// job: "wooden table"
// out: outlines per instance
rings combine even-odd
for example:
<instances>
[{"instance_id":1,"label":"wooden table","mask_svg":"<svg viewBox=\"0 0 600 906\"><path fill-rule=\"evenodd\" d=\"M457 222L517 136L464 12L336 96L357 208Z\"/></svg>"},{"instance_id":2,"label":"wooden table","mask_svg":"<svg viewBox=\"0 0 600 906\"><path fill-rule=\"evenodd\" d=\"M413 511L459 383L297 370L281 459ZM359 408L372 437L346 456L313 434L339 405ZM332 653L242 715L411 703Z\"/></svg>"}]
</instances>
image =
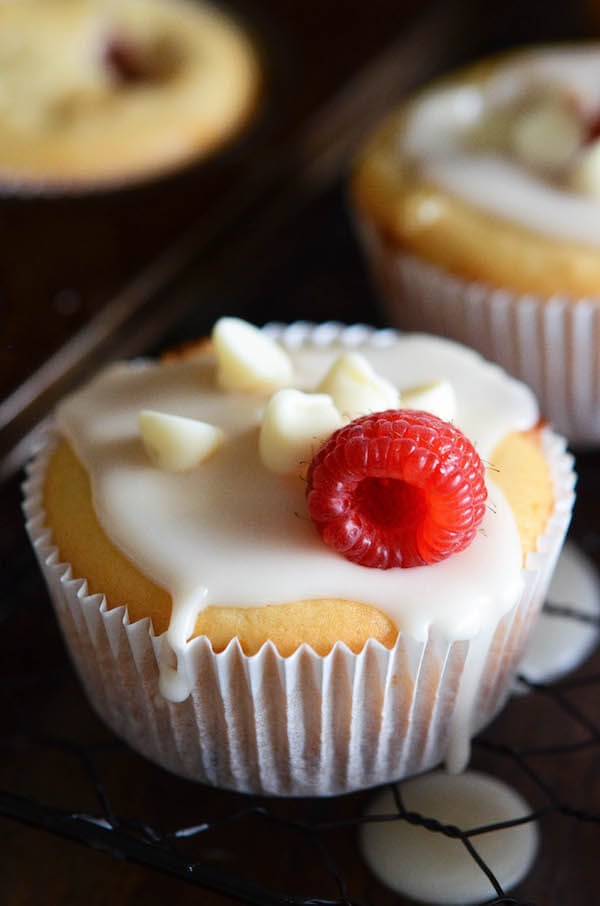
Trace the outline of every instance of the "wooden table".
<instances>
[{"instance_id":1,"label":"wooden table","mask_svg":"<svg viewBox=\"0 0 600 906\"><path fill-rule=\"evenodd\" d=\"M72 199L3 199L0 233L6 254L0 267L0 302L4 319L0 383L3 396L27 388L32 391L5 430L5 454L46 410L51 399L107 357L153 350L205 331L219 312L237 313L259 322L275 317L378 322L379 316L345 212L343 174L360 133L396 95L453 59L539 32L549 37L584 32L586 20L534 3L455 4L427 8L378 0L340 4L266 1L246 10L268 47L269 72L276 74L261 123L222 159L153 185L118 194ZM1 487L0 697L3 719L0 734L0 815L0 859L1 906L176 904L293 903L295 898L386 906L405 902L379 885L360 860L355 829L369 794L330 800L254 800L186 783L156 768L115 741L90 710L72 672L21 525L18 480L12 472L22 450L10 462ZM582 811L578 819L554 809L542 820L543 848L532 874L514 895L537 906L591 906L599 901L596 868L600 798L600 749L598 733L565 711L569 701L598 725L599 654L576 675L591 679L558 698L540 694L512 702L474 750L474 765L512 782L536 806L550 800L512 755L488 742L514 747L579 745L571 753L533 756L527 762L566 806ZM580 457L582 493L575 518L574 533L598 563L597 507L600 500L600 455ZM164 834L202 822L210 829L170 847L153 845L149 827ZM67 838L82 836L81 814L114 822L119 832L109 838L101 821L90 849ZM189 858L204 886L190 884ZM80 347L64 347L69 336L75 336ZM314 826L337 825L314 834ZM37 370L51 359L49 373Z\"/></svg>"}]
</instances>

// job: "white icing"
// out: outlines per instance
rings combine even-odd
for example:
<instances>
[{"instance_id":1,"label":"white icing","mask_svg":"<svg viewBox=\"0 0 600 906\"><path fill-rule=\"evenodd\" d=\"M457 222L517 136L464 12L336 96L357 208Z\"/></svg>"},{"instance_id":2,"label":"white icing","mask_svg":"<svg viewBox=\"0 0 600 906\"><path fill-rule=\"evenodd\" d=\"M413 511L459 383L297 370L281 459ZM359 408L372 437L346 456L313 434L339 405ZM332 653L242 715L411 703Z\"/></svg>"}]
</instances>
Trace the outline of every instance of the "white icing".
<instances>
[{"instance_id":1,"label":"white icing","mask_svg":"<svg viewBox=\"0 0 600 906\"><path fill-rule=\"evenodd\" d=\"M90 475L97 516L108 536L146 575L172 595L174 604L164 652L161 687L166 697L180 701L190 688L167 652L181 653L189 639L197 612L207 605L254 606L304 599L332 597L367 602L388 613L400 629L423 641L432 627L449 639L487 638L501 616L518 600L522 587L521 550L514 518L501 492L489 481L489 507L474 542L464 551L432 566L384 571L358 566L325 546L307 515L304 483L300 478L274 475L260 463L257 435L268 397L256 393L224 392L216 386L214 360L209 352L198 360L160 364L112 365L58 408L58 421ZM377 333L359 349L379 373L399 388L449 378L457 394L456 424L471 438L485 460L506 433L531 427L538 419L537 408L530 390L472 352L446 340L413 335L383 344ZM225 443L193 472L177 474L157 470L148 460L137 433L137 414L143 407L203 420L224 430ZM314 390L340 351L339 345L289 348L298 389ZM461 736L469 722L470 702L466 701L456 718ZM483 666L486 644L474 655L474 677Z\"/></svg>"},{"instance_id":2,"label":"white icing","mask_svg":"<svg viewBox=\"0 0 600 906\"><path fill-rule=\"evenodd\" d=\"M494 150L475 147L471 140L472 131L483 118L497 111L500 119L504 108L537 89L548 91L553 86L575 98L582 115L590 117L600 111L600 45L593 47L531 51L499 65L482 84L466 83L430 92L417 102L408 118L401 140L402 151L416 161L423 176L467 202L489 213L551 237L598 246L600 242L600 199L577 193L568 183L554 184L546 178L547 174L524 167L518 161L503 154L501 148Z\"/></svg>"},{"instance_id":3,"label":"white icing","mask_svg":"<svg viewBox=\"0 0 600 906\"><path fill-rule=\"evenodd\" d=\"M476 729L473 725L476 703L481 680L497 624L490 619L482 625L479 632L471 640L450 725L448 743L445 759L446 768L452 774L456 774L466 769L470 756L470 741Z\"/></svg>"},{"instance_id":4,"label":"white icing","mask_svg":"<svg viewBox=\"0 0 600 906\"><path fill-rule=\"evenodd\" d=\"M366 862L380 881L399 894L427 903L468 905L488 900L494 896L494 888L461 841L400 820L364 823L361 833L361 848ZM466 830L517 819L528 814L532 810L515 790L493 777L470 771L455 777L436 772L407 781L399 787L405 809ZM537 824L532 822L470 837L471 842L506 891L521 881L534 861L538 845ZM368 815L395 815L398 811L391 790L385 789L374 797L368 808Z\"/></svg>"}]
</instances>

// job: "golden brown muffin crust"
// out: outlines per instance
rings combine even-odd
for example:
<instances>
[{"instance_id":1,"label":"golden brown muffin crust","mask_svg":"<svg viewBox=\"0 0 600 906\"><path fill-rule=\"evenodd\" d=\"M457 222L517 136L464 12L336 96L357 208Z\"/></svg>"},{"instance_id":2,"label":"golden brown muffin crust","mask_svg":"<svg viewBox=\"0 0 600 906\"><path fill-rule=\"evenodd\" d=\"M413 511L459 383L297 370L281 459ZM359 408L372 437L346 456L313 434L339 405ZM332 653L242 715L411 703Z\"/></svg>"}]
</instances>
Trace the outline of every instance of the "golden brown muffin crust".
<instances>
[{"instance_id":1,"label":"golden brown muffin crust","mask_svg":"<svg viewBox=\"0 0 600 906\"><path fill-rule=\"evenodd\" d=\"M126 604L132 622L149 616L158 635L167 629L172 607L170 595L143 575L109 540L96 519L88 476L68 443L63 440L58 445L49 462L44 489L44 504L47 522L62 560L72 565L74 575L87 578L89 594L104 593L110 609ZM393 646L399 630L388 617L375 607L360 602L321 599L257 607L209 607L198 615L193 636L207 635L215 651L223 650L236 636L246 654L255 654L269 638L283 656L288 656L303 643L310 644L319 655L327 654L337 641L344 641L353 652L360 651L368 639L375 638L388 648ZM538 536L544 531L553 505L552 480L539 444L539 431L511 434L495 449L490 466L493 478L507 498L517 522L524 558L535 549Z\"/></svg>"}]
</instances>

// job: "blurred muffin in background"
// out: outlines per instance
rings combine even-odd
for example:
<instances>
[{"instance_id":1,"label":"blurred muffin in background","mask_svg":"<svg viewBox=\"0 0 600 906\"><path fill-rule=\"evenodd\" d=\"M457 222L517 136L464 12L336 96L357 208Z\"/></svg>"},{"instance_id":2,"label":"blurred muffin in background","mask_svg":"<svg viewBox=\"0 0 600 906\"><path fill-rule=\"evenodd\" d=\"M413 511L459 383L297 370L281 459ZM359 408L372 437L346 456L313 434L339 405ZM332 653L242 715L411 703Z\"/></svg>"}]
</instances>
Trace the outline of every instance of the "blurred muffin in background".
<instances>
[{"instance_id":1,"label":"blurred muffin in background","mask_svg":"<svg viewBox=\"0 0 600 906\"><path fill-rule=\"evenodd\" d=\"M259 65L253 45L236 22L211 5L189 0L15 0L0 4L0 184L25 188L85 188L136 181L176 168L212 152L239 131L256 107L259 85Z\"/></svg>"},{"instance_id":2,"label":"blurred muffin in background","mask_svg":"<svg viewBox=\"0 0 600 906\"><path fill-rule=\"evenodd\" d=\"M600 44L530 48L481 62L430 86L391 115L368 142L353 176L352 193L360 234L392 321L403 327L441 333L473 346L533 387L541 402L542 413L574 442L587 445L600 443L600 67Z\"/></svg>"}]
</instances>

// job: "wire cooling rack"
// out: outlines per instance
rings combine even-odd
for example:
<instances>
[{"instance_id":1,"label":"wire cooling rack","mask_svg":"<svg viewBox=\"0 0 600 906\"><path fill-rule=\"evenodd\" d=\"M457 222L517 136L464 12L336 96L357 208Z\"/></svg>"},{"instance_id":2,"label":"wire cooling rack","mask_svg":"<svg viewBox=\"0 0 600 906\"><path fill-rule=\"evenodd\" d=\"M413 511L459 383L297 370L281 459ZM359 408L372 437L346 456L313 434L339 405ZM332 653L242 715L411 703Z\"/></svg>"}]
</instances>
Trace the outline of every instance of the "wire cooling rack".
<instances>
[{"instance_id":1,"label":"wire cooling rack","mask_svg":"<svg viewBox=\"0 0 600 906\"><path fill-rule=\"evenodd\" d=\"M215 891L235 902L269 906L385 906L388 893L372 881L357 881L356 828L369 821L405 821L461 841L490 883L491 905L545 906L546 901L530 899L527 881L518 896L509 895L478 852L477 839L493 830L508 834L513 826L539 820L543 839L547 821L558 822L563 839L572 823L600 825L600 802L590 799L582 774L600 766L600 725L597 706L600 677L593 660L576 673L553 684L535 683L520 677L530 694L511 700L501 718L474 742L474 762L525 791L532 806L529 814L514 821L472 829L454 827L404 808L401 785L392 785L395 811L384 815L364 815L369 793L326 800L287 800L253 798L215 791L174 778L137 756L100 726L81 696L76 679L62 651L30 551L24 547L11 565L12 583L0 602L1 639L0 712L3 716L0 738L0 816L50 833L174 877L205 891ZM236 845L243 853L248 839L259 839L266 854L284 838L299 859L312 860L311 875L317 879L311 892L286 887L286 871L279 871L279 884L261 863L234 865ZM152 794L134 805L123 793L138 772L151 777ZM547 603L547 612L576 620L599 622L571 605ZM178 802L178 822L160 815L160 801ZM578 540L594 552L599 540L593 533ZM566 779L581 778L574 788Z\"/></svg>"}]
</instances>

